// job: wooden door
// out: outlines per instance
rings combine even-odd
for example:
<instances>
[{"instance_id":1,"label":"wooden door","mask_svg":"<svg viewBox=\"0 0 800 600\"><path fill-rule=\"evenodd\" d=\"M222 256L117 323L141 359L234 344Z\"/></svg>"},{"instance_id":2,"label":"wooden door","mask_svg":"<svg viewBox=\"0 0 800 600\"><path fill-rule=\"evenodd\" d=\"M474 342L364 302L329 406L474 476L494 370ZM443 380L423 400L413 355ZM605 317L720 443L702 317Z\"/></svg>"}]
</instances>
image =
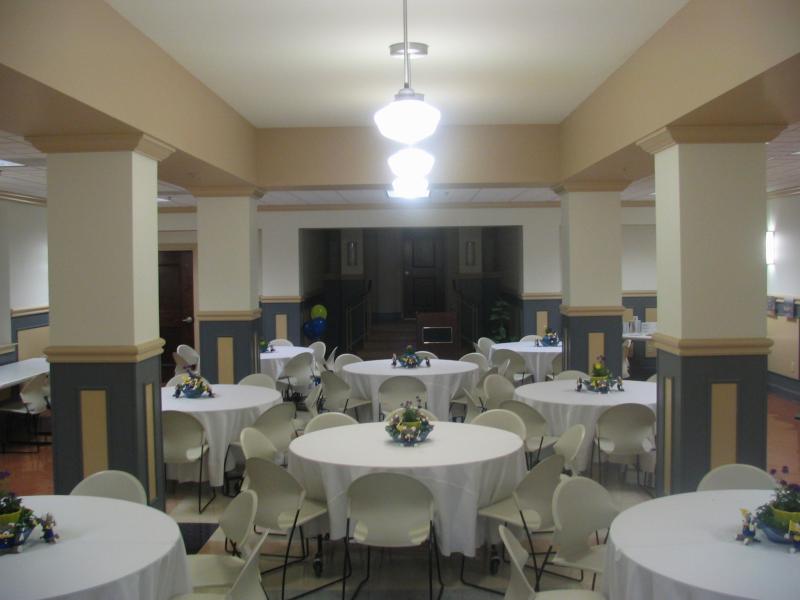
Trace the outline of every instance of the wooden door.
<instances>
[{"instance_id":1,"label":"wooden door","mask_svg":"<svg viewBox=\"0 0 800 600\"><path fill-rule=\"evenodd\" d=\"M159 251L159 297L160 335L165 341L164 353L162 355L162 381L166 381L174 375L175 364L172 354L181 343L194 347L194 309L193 286L193 253L189 251Z\"/></svg>"},{"instance_id":2,"label":"wooden door","mask_svg":"<svg viewBox=\"0 0 800 600\"><path fill-rule=\"evenodd\" d=\"M407 319L415 319L418 312L438 312L444 309L444 247L442 231L433 229L405 230L403 240L404 286L403 317Z\"/></svg>"}]
</instances>

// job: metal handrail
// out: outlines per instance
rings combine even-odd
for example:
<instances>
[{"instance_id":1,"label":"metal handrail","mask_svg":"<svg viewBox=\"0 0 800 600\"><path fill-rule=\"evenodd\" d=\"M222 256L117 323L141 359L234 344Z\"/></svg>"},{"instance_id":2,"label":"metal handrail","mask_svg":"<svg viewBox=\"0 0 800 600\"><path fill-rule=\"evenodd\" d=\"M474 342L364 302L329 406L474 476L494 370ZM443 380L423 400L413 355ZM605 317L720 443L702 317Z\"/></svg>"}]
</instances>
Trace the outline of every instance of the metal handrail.
<instances>
[{"instance_id":1,"label":"metal handrail","mask_svg":"<svg viewBox=\"0 0 800 600\"><path fill-rule=\"evenodd\" d=\"M345 348L347 352L351 352L356 344L363 341L367 338L368 332L371 325L371 316L369 308L369 299L373 282L369 280L367 284L367 289L356 300L345 307ZM362 319L363 326L360 332L354 332L354 324ZM364 314L354 319L354 313L361 308Z\"/></svg>"}]
</instances>

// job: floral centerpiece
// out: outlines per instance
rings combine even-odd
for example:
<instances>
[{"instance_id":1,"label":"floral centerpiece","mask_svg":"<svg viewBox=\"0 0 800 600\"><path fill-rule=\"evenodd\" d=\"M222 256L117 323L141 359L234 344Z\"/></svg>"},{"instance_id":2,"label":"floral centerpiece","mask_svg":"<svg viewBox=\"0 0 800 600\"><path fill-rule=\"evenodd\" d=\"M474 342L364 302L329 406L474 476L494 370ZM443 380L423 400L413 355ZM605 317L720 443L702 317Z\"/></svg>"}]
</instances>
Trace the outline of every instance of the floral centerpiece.
<instances>
[{"instance_id":1,"label":"floral centerpiece","mask_svg":"<svg viewBox=\"0 0 800 600\"><path fill-rule=\"evenodd\" d=\"M0 490L0 552L18 552L27 540L34 528L38 525L42 525L43 538L47 543L54 543L58 537L54 530L55 522L53 516L49 513L42 518L34 515L33 511L24 505L21 498L12 492ZM0 480L6 479L11 474L7 471L0 471Z\"/></svg>"},{"instance_id":2,"label":"floral centerpiece","mask_svg":"<svg viewBox=\"0 0 800 600\"><path fill-rule=\"evenodd\" d=\"M420 409L419 407L414 407L409 400L401 408L393 412L389 418L385 429L392 439L396 441L401 442L406 446L411 446L423 442L428 436L433 429L433 425Z\"/></svg>"},{"instance_id":3,"label":"floral centerpiece","mask_svg":"<svg viewBox=\"0 0 800 600\"><path fill-rule=\"evenodd\" d=\"M181 382L176 385L174 396L176 399L182 395L188 398L198 398L205 393L209 397L213 397L213 393L211 388L205 380L196 373L190 373L183 377Z\"/></svg>"},{"instance_id":4,"label":"floral centerpiece","mask_svg":"<svg viewBox=\"0 0 800 600\"><path fill-rule=\"evenodd\" d=\"M771 541L779 543L789 543L794 542L793 533L800 523L800 485L796 483L789 483L785 480L781 480L773 498L767 503L759 507L756 511L756 518L760 528Z\"/></svg>"},{"instance_id":5,"label":"floral centerpiece","mask_svg":"<svg viewBox=\"0 0 800 600\"><path fill-rule=\"evenodd\" d=\"M412 345L407 345L404 353L398 357L397 355L393 355L392 362L392 366L398 365L404 368L415 368L419 366L423 363L423 359L417 355Z\"/></svg>"},{"instance_id":6,"label":"floral centerpiece","mask_svg":"<svg viewBox=\"0 0 800 600\"><path fill-rule=\"evenodd\" d=\"M541 339L540 342L542 346L558 346L560 342L558 336L554 331L549 328L547 328L544 335Z\"/></svg>"},{"instance_id":7,"label":"floral centerpiece","mask_svg":"<svg viewBox=\"0 0 800 600\"><path fill-rule=\"evenodd\" d=\"M619 391L624 391L623 386L623 381L621 377L615 378L605 363L605 357L601 355L597 357L596 361L593 363L589 379L578 379L577 384L577 390L581 391L584 386L591 391L598 392L604 394L608 393L615 384Z\"/></svg>"},{"instance_id":8,"label":"floral centerpiece","mask_svg":"<svg viewBox=\"0 0 800 600\"><path fill-rule=\"evenodd\" d=\"M270 353L275 351L274 347L266 340L262 338L259 342L259 351L262 353Z\"/></svg>"}]
</instances>

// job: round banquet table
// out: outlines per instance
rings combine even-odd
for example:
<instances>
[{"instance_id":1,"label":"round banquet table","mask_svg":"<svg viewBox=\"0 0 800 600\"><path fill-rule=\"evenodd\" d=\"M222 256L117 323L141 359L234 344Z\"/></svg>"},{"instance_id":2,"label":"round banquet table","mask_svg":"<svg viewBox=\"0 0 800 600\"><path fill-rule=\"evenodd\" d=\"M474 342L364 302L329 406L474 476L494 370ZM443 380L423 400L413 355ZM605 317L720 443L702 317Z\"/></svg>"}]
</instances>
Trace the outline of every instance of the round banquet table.
<instances>
[{"instance_id":1,"label":"round banquet table","mask_svg":"<svg viewBox=\"0 0 800 600\"><path fill-rule=\"evenodd\" d=\"M231 442L238 441L241 430L250 425L264 412L270 407L282 401L280 393L275 390L257 386L216 384L211 386L215 397L187 398L173 398L174 388L162 388L161 394L162 404L162 411L179 411L191 414L202 423L206 433L206 441L209 446L207 457L208 469L204 468L204 473L208 473L210 486L218 487L223 485L225 466L224 461L228 446ZM167 477L179 481L196 481L199 473L197 464L184 464L182 465L168 465Z\"/></svg>"},{"instance_id":2,"label":"round banquet table","mask_svg":"<svg viewBox=\"0 0 800 600\"><path fill-rule=\"evenodd\" d=\"M274 346L274 352L260 352L260 369L261 373L267 374L277 381L289 360L295 356L305 353L313 353L310 348L299 346Z\"/></svg>"},{"instance_id":3,"label":"round banquet table","mask_svg":"<svg viewBox=\"0 0 800 600\"><path fill-rule=\"evenodd\" d=\"M501 349L506 349L511 350L521 355L525 362L526 368L528 372L534 375L535 381L540 382L544 381L547 374L552 371L552 363L555 357L562 353L562 346L536 346L534 342L511 342L507 343L494 344L490 349L489 358L491 363L494 351Z\"/></svg>"},{"instance_id":4,"label":"round banquet table","mask_svg":"<svg viewBox=\"0 0 800 600\"><path fill-rule=\"evenodd\" d=\"M395 376L411 376L423 382L427 392L427 408L443 421L448 421L450 400L463 388L471 389L477 384L479 377L478 367L474 363L441 359L431 359L429 368L424 365L411 369L391 365L392 360L367 361L349 364L343 367L342 374L347 383L351 386L354 396L372 400L373 420L378 420L379 410L379 387L385 380Z\"/></svg>"},{"instance_id":5,"label":"round banquet table","mask_svg":"<svg viewBox=\"0 0 800 600\"><path fill-rule=\"evenodd\" d=\"M656 412L657 388L656 383L625 380L624 385L624 392L614 391L605 394L584 390L580 392L576 391L576 380L559 380L555 381L530 384L519 387L515 391L514 398L524 402L538 410L548 422L551 435L559 436L572 426L580 423L586 427L586 437L573 466L581 473L590 467L592 447L596 423L601 414L609 408L626 403L635 403L647 406Z\"/></svg>"},{"instance_id":6,"label":"round banquet table","mask_svg":"<svg viewBox=\"0 0 800 600\"><path fill-rule=\"evenodd\" d=\"M741 529L740 507L753 511L772 496L772 491L726 490L682 494L664 497L637 505L621 513L614 521L609 535L603 584L606 595L610 600L646 599L661 600L683 599L700 600L766 599L773 600L797 600L798 555L790 555L787 545L772 544L760 531L757 535L763 542L746 546L734 539Z\"/></svg>"},{"instance_id":7,"label":"round banquet table","mask_svg":"<svg viewBox=\"0 0 800 600\"><path fill-rule=\"evenodd\" d=\"M21 553L0 556L0 597L17 600L57 599L62 600L138 600L144 598L162 600L191 591L184 545L177 523L164 513L149 507L126 501L95 497L69 496L26 496L23 503L39 515L54 514L59 541L52 545L41 541L41 528L34 530Z\"/></svg>"},{"instance_id":8,"label":"round banquet table","mask_svg":"<svg viewBox=\"0 0 800 600\"><path fill-rule=\"evenodd\" d=\"M349 484L362 475L377 472L393 472L409 475L426 485L433 495L436 508L435 526L441 552L446 556L456 551L473 557L476 547L482 544L488 527L478 525L477 509L509 496L526 471L522 442L517 436L502 430L474 425L446 422L436 422L428 440L416 447L406 447L390 439L382 423L371 423L330 428L304 435L292 441L289 450L288 469L304 486L310 498L327 501L331 538L338 539L344 536L346 524L346 494Z\"/></svg>"}]
</instances>

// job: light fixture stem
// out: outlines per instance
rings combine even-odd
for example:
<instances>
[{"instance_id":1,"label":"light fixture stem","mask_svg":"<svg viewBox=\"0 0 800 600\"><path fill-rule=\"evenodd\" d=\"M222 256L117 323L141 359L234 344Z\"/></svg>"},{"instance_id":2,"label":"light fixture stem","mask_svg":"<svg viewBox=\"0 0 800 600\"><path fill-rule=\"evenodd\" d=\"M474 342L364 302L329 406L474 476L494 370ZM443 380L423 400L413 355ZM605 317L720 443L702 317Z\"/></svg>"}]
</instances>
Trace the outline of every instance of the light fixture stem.
<instances>
[{"instance_id":1,"label":"light fixture stem","mask_svg":"<svg viewBox=\"0 0 800 600\"><path fill-rule=\"evenodd\" d=\"M407 15L407 0L403 0L403 20L404 52L404 88L410 88L410 68L409 47L408 38Z\"/></svg>"}]
</instances>

